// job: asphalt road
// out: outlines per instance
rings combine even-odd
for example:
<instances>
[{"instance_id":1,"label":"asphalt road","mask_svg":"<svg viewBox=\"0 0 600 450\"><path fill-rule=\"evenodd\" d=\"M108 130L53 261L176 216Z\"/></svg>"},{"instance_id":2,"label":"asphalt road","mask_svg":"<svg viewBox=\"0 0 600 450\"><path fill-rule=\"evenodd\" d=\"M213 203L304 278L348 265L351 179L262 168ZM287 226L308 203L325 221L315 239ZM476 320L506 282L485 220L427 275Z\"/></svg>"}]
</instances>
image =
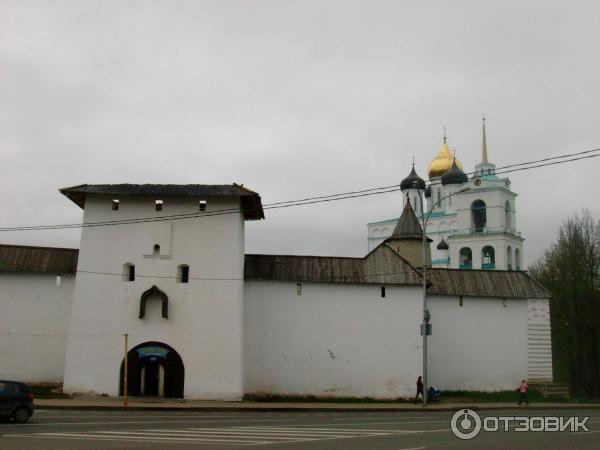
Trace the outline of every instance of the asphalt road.
<instances>
[{"instance_id":1,"label":"asphalt road","mask_svg":"<svg viewBox=\"0 0 600 450\"><path fill-rule=\"evenodd\" d=\"M520 432L512 431L482 432L472 440L459 440L450 430L450 419L453 413L441 411L403 412L260 412L109 411L38 410L28 424L0 423L0 449L191 449L238 449L248 447L264 449L390 449L395 450L468 448L473 449L546 449L600 449L600 410L576 410L560 411L561 416L589 416L586 425L590 432ZM538 411L516 408L512 410L484 411L480 416L550 416L556 414L550 411Z\"/></svg>"}]
</instances>

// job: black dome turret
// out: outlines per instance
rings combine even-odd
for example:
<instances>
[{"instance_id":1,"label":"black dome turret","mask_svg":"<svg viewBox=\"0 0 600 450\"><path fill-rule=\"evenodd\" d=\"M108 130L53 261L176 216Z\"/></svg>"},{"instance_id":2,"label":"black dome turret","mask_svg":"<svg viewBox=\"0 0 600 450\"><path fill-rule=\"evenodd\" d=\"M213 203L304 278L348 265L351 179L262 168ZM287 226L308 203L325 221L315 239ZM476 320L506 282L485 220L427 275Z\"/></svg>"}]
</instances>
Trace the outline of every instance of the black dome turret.
<instances>
[{"instance_id":1,"label":"black dome turret","mask_svg":"<svg viewBox=\"0 0 600 450\"><path fill-rule=\"evenodd\" d=\"M468 178L466 174L458 167L454 159L451 169L446 172L442 177L442 185L455 184L462 184L468 182Z\"/></svg>"},{"instance_id":2,"label":"black dome turret","mask_svg":"<svg viewBox=\"0 0 600 450\"><path fill-rule=\"evenodd\" d=\"M425 190L425 181L418 176L413 165L412 169L410 173L406 178L401 181L401 190L414 189Z\"/></svg>"},{"instance_id":3,"label":"black dome turret","mask_svg":"<svg viewBox=\"0 0 600 450\"><path fill-rule=\"evenodd\" d=\"M440 250L448 250L449 248L449 246L446 241L442 238L442 239L438 245L437 244L437 249Z\"/></svg>"}]
</instances>

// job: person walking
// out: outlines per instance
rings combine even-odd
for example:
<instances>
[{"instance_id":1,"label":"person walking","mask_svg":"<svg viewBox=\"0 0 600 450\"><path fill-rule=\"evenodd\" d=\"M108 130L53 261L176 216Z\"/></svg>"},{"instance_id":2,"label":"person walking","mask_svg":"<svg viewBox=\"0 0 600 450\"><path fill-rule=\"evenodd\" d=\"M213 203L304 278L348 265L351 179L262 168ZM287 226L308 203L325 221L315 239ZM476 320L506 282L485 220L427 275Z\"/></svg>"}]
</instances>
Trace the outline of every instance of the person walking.
<instances>
[{"instance_id":1,"label":"person walking","mask_svg":"<svg viewBox=\"0 0 600 450\"><path fill-rule=\"evenodd\" d=\"M419 376L417 382L416 381L417 390L416 395L414 400L414 404L417 404L417 400L420 393L421 395L421 397L424 398L424 394L423 389L424 385L422 380L422 376Z\"/></svg>"},{"instance_id":2,"label":"person walking","mask_svg":"<svg viewBox=\"0 0 600 450\"><path fill-rule=\"evenodd\" d=\"M520 396L518 404L521 405L523 400L525 401L528 406L529 402L527 397L528 385L526 381L527 380L522 380L522 381L519 388Z\"/></svg>"}]
</instances>

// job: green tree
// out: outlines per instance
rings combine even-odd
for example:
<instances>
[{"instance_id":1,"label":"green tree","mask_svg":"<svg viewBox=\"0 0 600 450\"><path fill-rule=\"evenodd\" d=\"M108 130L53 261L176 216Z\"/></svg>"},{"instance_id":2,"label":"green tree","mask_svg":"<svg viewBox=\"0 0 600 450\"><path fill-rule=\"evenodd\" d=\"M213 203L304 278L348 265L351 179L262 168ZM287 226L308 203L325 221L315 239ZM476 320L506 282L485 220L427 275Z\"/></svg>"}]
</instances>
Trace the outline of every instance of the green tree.
<instances>
[{"instance_id":1,"label":"green tree","mask_svg":"<svg viewBox=\"0 0 600 450\"><path fill-rule=\"evenodd\" d=\"M552 342L555 381L567 383L573 396L596 399L600 398L600 286L599 279L600 257L600 225L586 209L581 214L568 218L562 225L559 231L557 240L529 270L536 279L552 292L553 296L550 301Z\"/></svg>"}]
</instances>

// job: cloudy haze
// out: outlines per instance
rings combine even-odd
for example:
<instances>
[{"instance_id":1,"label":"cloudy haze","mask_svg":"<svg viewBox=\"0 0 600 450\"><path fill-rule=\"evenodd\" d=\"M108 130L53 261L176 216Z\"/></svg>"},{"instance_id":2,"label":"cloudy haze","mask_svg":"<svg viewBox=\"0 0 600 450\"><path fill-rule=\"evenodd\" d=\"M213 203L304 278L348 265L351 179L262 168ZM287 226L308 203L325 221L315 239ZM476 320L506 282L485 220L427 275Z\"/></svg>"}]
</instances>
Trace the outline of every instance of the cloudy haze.
<instances>
[{"instance_id":1,"label":"cloudy haze","mask_svg":"<svg viewBox=\"0 0 600 450\"><path fill-rule=\"evenodd\" d=\"M413 154L418 173L425 178L427 166L439 150L443 124L448 127L449 143L469 171L480 158L482 112L487 116L489 159L499 166L600 147L600 61L598 57L600 2L378 1L40 1L0 1L0 165L3 174L1 226L80 222L81 210L57 192L60 187L84 183L242 183L260 193L265 203L395 184L408 174ZM266 211L266 221L247 224L246 252L363 256L366 251L366 223L400 215L401 193L394 193L324 204ZM599 158L509 175L517 194L517 223L525 238L525 263L531 263L551 243L562 220L586 207L599 219ZM0 243L78 247L79 230L0 233Z\"/></svg>"}]
</instances>

